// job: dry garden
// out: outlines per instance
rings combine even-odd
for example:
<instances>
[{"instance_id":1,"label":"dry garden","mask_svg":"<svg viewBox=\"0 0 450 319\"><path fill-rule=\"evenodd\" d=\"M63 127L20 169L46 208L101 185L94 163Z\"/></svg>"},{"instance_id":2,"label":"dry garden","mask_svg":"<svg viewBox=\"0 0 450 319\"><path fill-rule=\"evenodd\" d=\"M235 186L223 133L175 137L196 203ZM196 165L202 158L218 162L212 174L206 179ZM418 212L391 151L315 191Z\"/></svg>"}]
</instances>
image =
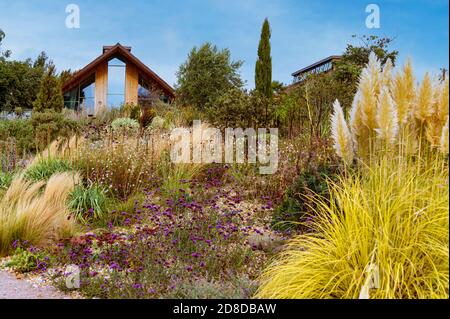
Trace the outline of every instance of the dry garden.
<instances>
[{"instance_id":1,"label":"dry garden","mask_svg":"<svg viewBox=\"0 0 450 319\"><path fill-rule=\"evenodd\" d=\"M367 37L369 42L359 47L349 45L334 73L310 76L301 86L288 90L276 81L264 86L265 72L260 72L258 89L247 93L239 76L240 61L231 61L230 52L208 44L193 50L178 72L177 100L169 104L157 100L149 107L126 105L90 117L62 108L61 83L71 72L59 73L43 54L36 62L26 61L21 67L41 78L40 85L28 90L36 94L31 117L24 116L22 110L6 97L0 101L18 115L13 119L0 119L0 245L1 267L31 276L41 276L63 291L67 291L68 264L80 268L80 295L89 298L449 298L449 193L448 176L449 82L446 76L438 78L427 74L419 81L415 77L411 60L401 66L393 66L397 52L389 51L390 39ZM194 119L201 119L206 127L279 127L278 168L275 174L260 175L257 164L217 163L174 164L170 158L170 131L177 127L190 128ZM12 72L19 62L13 62L2 56L0 72ZM208 74L202 72L203 65L209 63ZM264 64L262 48L259 61Z\"/></svg>"}]
</instances>

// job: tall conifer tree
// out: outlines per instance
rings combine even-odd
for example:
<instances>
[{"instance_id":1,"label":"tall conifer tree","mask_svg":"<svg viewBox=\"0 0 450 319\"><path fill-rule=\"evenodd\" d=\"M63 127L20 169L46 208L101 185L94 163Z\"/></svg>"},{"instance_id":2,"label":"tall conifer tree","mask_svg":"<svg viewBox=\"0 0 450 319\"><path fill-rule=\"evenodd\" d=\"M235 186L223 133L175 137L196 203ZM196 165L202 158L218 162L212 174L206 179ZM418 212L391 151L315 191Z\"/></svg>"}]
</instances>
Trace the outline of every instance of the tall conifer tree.
<instances>
[{"instance_id":1,"label":"tall conifer tree","mask_svg":"<svg viewBox=\"0 0 450 319\"><path fill-rule=\"evenodd\" d=\"M255 87L258 92L269 98L272 96L272 64L270 52L271 51L270 42L271 31L270 30L270 26L267 17L264 21L262 28L260 40L258 48L258 60L256 61L255 72Z\"/></svg>"}]
</instances>

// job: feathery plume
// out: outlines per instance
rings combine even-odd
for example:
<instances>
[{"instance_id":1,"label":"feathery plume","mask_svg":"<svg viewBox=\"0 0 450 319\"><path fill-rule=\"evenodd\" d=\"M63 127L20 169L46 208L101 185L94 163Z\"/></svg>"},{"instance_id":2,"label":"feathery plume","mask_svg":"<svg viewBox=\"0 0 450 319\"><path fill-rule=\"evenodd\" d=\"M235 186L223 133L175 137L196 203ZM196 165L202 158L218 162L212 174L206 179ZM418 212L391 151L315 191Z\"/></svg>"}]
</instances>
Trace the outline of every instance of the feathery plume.
<instances>
[{"instance_id":1,"label":"feathery plume","mask_svg":"<svg viewBox=\"0 0 450 319\"><path fill-rule=\"evenodd\" d=\"M444 155L448 155L449 153L449 119L447 116L447 120L442 130L440 141L440 150Z\"/></svg>"},{"instance_id":2,"label":"feathery plume","mask_svg":"<svg viewBox=\"0 0 450 319\"><path fill-rule=\"evenodd\" d=\"M393 64L391 60L392 59L387 59L386 63L384 65L381 75L381 83L382 87L387 87L390 91L392 87L392 76Z\"/></svg>"},{"instance_id":3,"label":"feathery plume","mask_svg":"<svg viewBox=\"0 0 450 319\"><path fill-rule=\"evenodd\" d=\"M377 115L376 116L378 129L377 127L376 131L379 138L385 140L389 144L393 144L396 140L398 129L398 123L397 110L393 100L390 95L386 86L382 90L378 99Z\"/></svg>"},{"instance_id":4,"label":"feathery plume","mask_svg":"<svg viewBox=\"0 0 450 319\"><path fill-rule=\"evenodd\" d=\"M351 135L344 117L344 114L338 100L333 103L333 113L331 119L332 132L332 136L334 141L334 147L338 156L341 157L346 164L351 164L353 160L354 156Z\"/></svg>"},{"instance_id":5,"label":"feathery plume","mask_svg":"<svg viewBox=\"0 0 450 319\"><path fill-rule=\"evenodd\" d=\"M414 115L416 119L423 123L432 115L433 110L434 96L432 82L428 73L428 71L425 75L420 87L418 94L414 111Z\"/></svg>"},{"instance_id":6,"label":"feathery plume","mask_svg":"<svg viewBox=\"0 0 450 319\"><path fill-rule=\"evenodd\" d=\"M369 55L369 59L367 67L366 67L370 75L371 85L375 95L377 97L380 92L380 87L382 83L381 64L381 63L376 54L372 51Z\"/></svg>"},{"instance_id":7,"label":"feathery plume","mask_svg":"<svg viewBox=\"0 0 450 319\"><path fill-rule=\"evenodd\" d=\"M449 113L449 80L448 78L440 84L440 94L438 98L438 116L441 121L445 121L446 117L448 117Z\"/></svg>"},{"instance_id":8,"label":"feathery plume","mask_svg":"<svg viewBox=\"0 0 450 319\"><path fill-rule=\"evenodd\" d=\"M360 96L359 101L361 109L361 118L365 126L370 130L376 129L376 117L375 119L376 112L376 96L373 83L371 76L371 72L367 68L362 70L361 75L359 87L359 92Z\"/></svg>"}]
</instances>

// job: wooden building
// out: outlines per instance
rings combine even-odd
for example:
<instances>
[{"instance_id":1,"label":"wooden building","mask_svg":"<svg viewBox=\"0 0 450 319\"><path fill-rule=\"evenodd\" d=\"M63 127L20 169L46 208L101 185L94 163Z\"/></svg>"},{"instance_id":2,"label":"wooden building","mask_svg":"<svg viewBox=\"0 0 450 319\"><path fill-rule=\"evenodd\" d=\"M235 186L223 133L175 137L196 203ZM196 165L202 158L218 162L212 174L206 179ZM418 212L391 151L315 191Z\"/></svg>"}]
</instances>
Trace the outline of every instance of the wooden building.
<instances>
[{"instance_id":1,"label":"wooden building","mask_svg":"<svg viewBox=\"0 0 450 319\"><path fill-rule=\"evenodd\" d=\"M82 111L89 115L94 115L103 108L116 108L126 103L129 104L150 105L159 99L166 102L170 102L175 98L174 89L154 72L131 53L131 47L126 47L118 43L113 46L104 46L102 54L82 69L73 74L71 78L63 84L63 91L65 107L78 111Z\"/></svg>"}]
</instances>

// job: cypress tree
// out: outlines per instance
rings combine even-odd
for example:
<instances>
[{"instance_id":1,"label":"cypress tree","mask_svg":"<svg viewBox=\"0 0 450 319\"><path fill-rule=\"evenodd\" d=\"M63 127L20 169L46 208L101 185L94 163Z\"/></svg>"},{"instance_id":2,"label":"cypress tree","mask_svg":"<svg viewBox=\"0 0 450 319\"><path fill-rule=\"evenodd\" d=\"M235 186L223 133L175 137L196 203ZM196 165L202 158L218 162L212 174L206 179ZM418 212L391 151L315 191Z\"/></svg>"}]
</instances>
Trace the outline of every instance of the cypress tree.
<instances>
[{"instance_id":1,"label":"cypress tree","mask_svg":"<svg viewBox=\"0 0 450 319\"><path fill-rule=\"evenodd\" d=\"M45 73L42 79L39 91L36 99L33 105L33 110L37 112L42 112L48 110L58 111L58 112L62 110L64 103L62 94L61 83L60 79L56 75L55 66L51 63Z\"/></svg>"},{"instance_id":2,"label":"cypress tree","mask_svg":"<svg viewBox=\"0 0 450 319\"><path fill-rule=\"evenodd\" d=\"M268 98L272 97L272 65L270 53L271 50L270 45L270 38L271 34L270 27L267 17L264 21L262 28L260 40L258 48L258 60L256 61L255 72L255 87L257 91Z\"/></svg>"}]
</instances>

